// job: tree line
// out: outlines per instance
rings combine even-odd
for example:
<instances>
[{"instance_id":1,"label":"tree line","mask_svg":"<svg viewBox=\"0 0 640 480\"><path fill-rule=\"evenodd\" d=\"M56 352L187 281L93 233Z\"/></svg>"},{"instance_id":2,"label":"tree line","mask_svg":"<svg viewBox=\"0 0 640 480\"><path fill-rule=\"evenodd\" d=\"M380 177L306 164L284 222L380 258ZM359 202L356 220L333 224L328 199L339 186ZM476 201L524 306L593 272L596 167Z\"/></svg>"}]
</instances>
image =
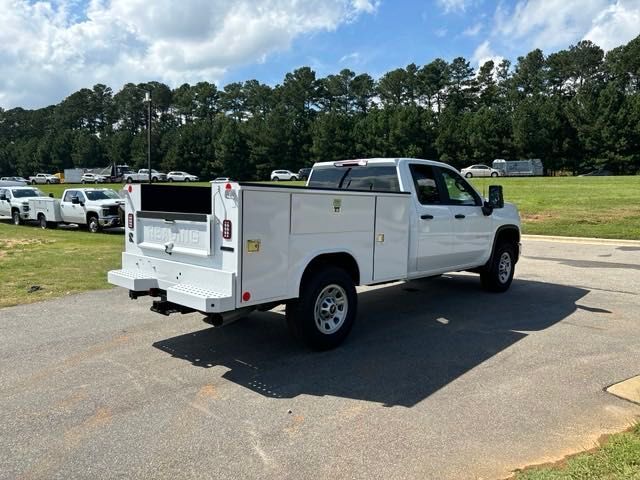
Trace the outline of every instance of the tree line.
<instances>
[{"instance_id":1,"label":"tree line","mask_svg":"<svg viewBox=\"0 0 640 480\"><path fill-rule=\"evenodd\" d=\"M547 56L537 48L513 63L505 59L498 64L488 61L475 70L463 56L448 62L439 58L421 66L413 64L384 73L376 82L369 74L344 70L320 79L310 67L303 67L286 74L282 83L272 87L255 80L230 83L220 89L207 81L172 89L160 82L126 85L116 93L103 83L77 91L58 104L34 110L0 108L0 175L30 175L40 171L56 172L75 167L86 168L128 163L133 168L145 167L147 153L145 92L150 92L152 103L151 157L154 169L185 170L206 179L220 175L241 179L264 179L276 168L299 169L320 161L373 157L414 157L441 160L459 168L472 163L489 163L494 159L541 158L549 174L562 171L578 173L602 167L620 174L636 174L640 169L640 37L606 53L588 40Z\"/></svg>"}]
</instances>

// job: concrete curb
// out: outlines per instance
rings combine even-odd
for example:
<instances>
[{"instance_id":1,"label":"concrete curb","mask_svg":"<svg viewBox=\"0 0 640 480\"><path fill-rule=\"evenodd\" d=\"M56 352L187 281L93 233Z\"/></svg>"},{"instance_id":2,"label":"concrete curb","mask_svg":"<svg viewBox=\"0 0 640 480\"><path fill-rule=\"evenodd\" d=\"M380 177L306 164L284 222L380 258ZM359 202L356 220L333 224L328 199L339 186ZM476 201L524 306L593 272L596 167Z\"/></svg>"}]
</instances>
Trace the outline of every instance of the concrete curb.
<instances>
[{"instance_id":1,"label":"concrete curb","mask_svg":"<svg viewBox=\"0 0 640 480\"><path fill-rule=\"evenodd\" d=\"M522 239L526 240L556 242L580 244L607 245L628 246L639 247L640 249L640 241L633 240L617 239L596 238L584 237L549 236L547 235L529 235L523 234Z\"/></svg>"}]
</instances>

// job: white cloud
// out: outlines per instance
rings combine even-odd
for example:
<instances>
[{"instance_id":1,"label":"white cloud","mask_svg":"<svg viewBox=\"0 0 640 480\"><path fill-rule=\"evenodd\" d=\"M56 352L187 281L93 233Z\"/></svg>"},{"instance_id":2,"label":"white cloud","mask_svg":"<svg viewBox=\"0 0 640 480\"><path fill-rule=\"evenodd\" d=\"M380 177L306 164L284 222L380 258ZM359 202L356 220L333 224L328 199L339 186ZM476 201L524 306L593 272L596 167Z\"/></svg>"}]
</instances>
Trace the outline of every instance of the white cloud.
<instances>
[{"instance_id":1,"label":"white cloud","mask_svg":"<svg viewBox=\"0 0 640 480\"><path fill-rule=\"evenodd\" d=\"M498 66L505 57L499 55L495 53L491 46L490 42L486 40L479 45L475 50L472 56L471 61L472 66L478 68L491 59L493 61L495 66Z\"/></svg>"},{"instance_id":2,"label":"white cloud","mask_svg":"<svg viewBox=\"0 0 640 480\"><path fill-rule=\"evenodd\" d=\"M548 51L564 48L584 38L592 39L606 50L627 42L640 32L640 0L620 0L613 2L609 0L524 0L516 4L515 8L511 10L500 4L496 10L495 19L494 41L498 40L505 44L518 40L520 45L525 44L529 49L538 48Z\"/></svg>"},{"instance_id":3,"label":"white cloud","mask_svg":"<svg viewBox=\"0 0 640 480\"><path fill-rule=\"evenodd\" d=\"M343 56L339 59L339 63L343 63L347 62L352 63L357 63L360 58L360 53L358 52L353 52Z\"/></svg>"},{"instance_id":4,"label":"white cloud","mask_svg":"<svg viewBox=\"0 0 640 480\"><path fill-rule=\"evenodd\" d=\"M263 60L271 53L289 48L293 40L301 35L322 31L331 31L363 14L375 13L379 0L242 0L185 0L178 2L171 0L91 0L82 8L76 0L41 1L25 0L0 0L0 83L0 107L20 106L33 107L57 102L78 88L104 82L117 90L124 82L158 80L174 85L202 80L218 81L230 67Z\"/></svg>"},{"instance_id":5,"label":"white cloud","mask_svg":"<svg viewBox=\"0 0 640 480\"><path fill-rule=\"evenodd\" d=\"M437 2L440 7L445 13L458 12L464 12L473 2L473 0L437 0Z\"/></svg>"},{"instance_id":6,"label":"white cloud","mask_svg":"<svg viewBox=\"0 0 640 480\"><path fill-rule=\"evenodd\" d=\"M482 23L480 22L479 22L469 27L463 31L463 35L472 37L475 36L479 34L483 27Z\"/></svg>"},{"instance_id":7,"label":"white cloud","mask_svg":"<svg viewBox=\"0 0 640 480\"><path fill-rule=\"evenodd\" d=\"M591 28L584 36L584 38L592 41L601 47L605 50L609 50L627 42L636 37L640 32L640 0L634 1L619 1L609 7L603 11L593 20Z\"/></svg>"}]
</instances>

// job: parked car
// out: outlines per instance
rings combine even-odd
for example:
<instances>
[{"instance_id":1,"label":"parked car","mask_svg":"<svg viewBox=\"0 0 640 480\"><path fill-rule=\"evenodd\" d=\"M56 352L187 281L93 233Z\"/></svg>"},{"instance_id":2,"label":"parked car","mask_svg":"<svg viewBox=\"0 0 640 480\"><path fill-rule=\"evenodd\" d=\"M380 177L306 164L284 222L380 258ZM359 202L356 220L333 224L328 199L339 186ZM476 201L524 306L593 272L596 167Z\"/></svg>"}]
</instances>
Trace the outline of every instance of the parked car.
<instances>
[{"instance_id":1,"label":"parked car","mask_svg":"<svg viewBox=\"0 0 640 480\"><path fill-rule=\"evenodd\" d=\"M215 182L229 182L232 180L228 177L217 177L212 181Z\"/></svg>"},{"instance_id":2,"label":"parked car","mask_svg":"<svg viewBox=\"0 0 640 480\"><path fill-rule=\"evenodd\" d=\"M84 173L81 178L81 182L82 184L91 183L96 183L94 184L103 183L107 183L109 179L107 176L98 174L90 173Z\"/></svg>"},{"instance_id":3,"label":"parked car","mask_svg":"<svg viewBox=\"0 0 640 480\"><path fill-rule=\"evenodd\" d=\"M500 171L487 166L482 164L478 164L476 165L472 165L469 167L462 169L461 172L466 178L477 177L496 177L500 176Z\"/></svg>"},{"instance_id":4,"label":"parked car","mask_svg":"<svg viewBox=\"0 0 640 480\"><path fill-rule=\"evenodd\" d=\"M29 182L34 185L37 184L60 184L60 179L58 176L49 174L39 173L34 176L29 177Z\"/></svg>"},{"instance_id":5,"label":"parked car","mask_svg":"<svg viewBox=\"0 0 640 480\"><path fill-rule=\"evenodd\" d=\"M304 180L304 181L308 180L310 174L312 169L310 168L303 168L299 170L298 175L299 180Z\"/></svg>"},{"instance_id":6,"label":"parked car","mask_svg":"<svg viewBox=\"0 0 640 480\"><path fill-rule=\"evenodd\" d=\"M148 295L157 297L150 310L161 314L203 312L206 322L217 325L248 315L253 309L267 309L286 303L286 319L291 333L315 350L334 348L346 338L355 320L358 300L355 286L428 277L452 271L478 272L482 286L491 292L504 292L510 287L520 252L520 217L515 206L504 202L501 185L492 185L486 199L450 165L427 160L386 158L314 164L308 187L288 194L275 185L232 182L221 196L218 185L185 189L178 203L163 193L164 186L146 185L127 188L125 238L121 269L109 271L108 282L128 289L132 299ZM458 283L459 296L473 293L466 283Z\"/></svg>"},{"instance_id":7,"label":"parked car","mask_svg":"<svg viewBox=\"0 0 640 480\"><path fill-rule=\"evenodd\" d=\"M0 216L11 216L13 224L18 225L29 218L29 199L33 197L47 197L44 193L37 188L31 187L9 186L7 187L0 187Z\"/></svg>"},{"instance_id":8,"label":"parked car","mask_svg":"<svg viewBox=\"0 0 640 480\"><path fill-rule=\"evenodd\" d=\"M0 181L5 182L16 182L21 183L25 185L30 182L28 182L28 180L22 177L18 176L11 176L9 177L2 177L1 176Z\"/></svg>"},{"instance_id":9,"label":"parked car","mask_svg":"<svg viewBox=\"0 0 640 480\"><path fill-rule=\"evenodd\" d=\"M271 176L270 177L272 181L289 180L298 180L298 176L294 173L288 170L275 170L271 172Z\"/></svg>"},{"instance_id":10,"label":"parked car","mask_svg":"<svg viewBox=\"0 0 640 480\"><path fill-rule=\"evenodd\" d=\"M186 172L180 171L172 171L167 174L167 180L170 182L194 182L199 181L199 177L190 174Z\"/></svg>"},{"instance_id":11,"label":"parked car","mask_svg":"<svg viewBox=\"0 0 640 480\"><path fill-rule=\"evenodd\" d=\"M136 173L124 173L122 177L123 181L127 183L144 182L148 182L150 177L148 169L141 169ZM165 181L168 176L164 173L159 172L152 168L151 173L151 182Z\"/></svg>"},{"instance_id":12,"label":"parked car","mask_svg":"<svg viewBox=\"0 0 640 480\"><path fill-rule=\"evenodd\" d=\"M65 189L61 199L42 197L29 198L28 220L37 221L43 229L61 224L74 224L86 226L90 232L95 233L104 227L115 227L121 224L120 206L124 204L124 200L113 189L83 188Z\"/></svg>"}]
</instances>

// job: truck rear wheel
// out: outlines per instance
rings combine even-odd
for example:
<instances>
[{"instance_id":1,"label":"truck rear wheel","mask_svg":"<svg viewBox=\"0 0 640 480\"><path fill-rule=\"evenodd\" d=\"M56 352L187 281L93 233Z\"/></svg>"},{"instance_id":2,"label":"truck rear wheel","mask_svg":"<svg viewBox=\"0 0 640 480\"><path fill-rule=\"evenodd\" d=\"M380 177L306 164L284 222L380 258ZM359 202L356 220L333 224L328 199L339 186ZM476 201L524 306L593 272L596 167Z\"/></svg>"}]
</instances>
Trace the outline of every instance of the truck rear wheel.
<instances>
[{"instance_id":1,"label":"truck rear wheel","mask_svg":"<svg viewBox=\"0 0 640 480\"><path fill-rule=\"evenodd\" d=\"M13 210L12 213L12 221L14 225L20 225L22 222L22 218L21 220L20 214L18 210Z\"/></svg>"},{"instance_id":2,"label":"truck rear wheel","mask_svg":"<svg viewBox=\"0 0 640 480\"><path fill-rule=\"evenodd\" d=\"M493 292L504 292L509 289L513 279L515 268L515 246L509 243L503 243L498 245L490 261L480 273L481 285L487 290Z\"/></svg>"},{"instance_id":3,"label":"truck rear wheel","mask_svg":"<svg viewBox=\"0 0 640 480\"><path fill-rule=\"evenodd\" d=\"M38 216L38 222L41 229L47 229L48 225L46 218L44 214L40 213Z\"/></svg>"},{"instance_id":4,"label":"truck rear wheel","mask_svg":"<svg viewBox=\"0 0 640 480\"><path fill-rule=\"evenodd\" d=\"M353 279L342 269L335 267L327 267L312 274L302 284L300 297L296 300L288 303L286 309L286 316L288 327L293 336L300 340L313 350L328 350L336 347L344 341L353 326L357 312L357 295Z\"/></svg>"}]
</instances>

